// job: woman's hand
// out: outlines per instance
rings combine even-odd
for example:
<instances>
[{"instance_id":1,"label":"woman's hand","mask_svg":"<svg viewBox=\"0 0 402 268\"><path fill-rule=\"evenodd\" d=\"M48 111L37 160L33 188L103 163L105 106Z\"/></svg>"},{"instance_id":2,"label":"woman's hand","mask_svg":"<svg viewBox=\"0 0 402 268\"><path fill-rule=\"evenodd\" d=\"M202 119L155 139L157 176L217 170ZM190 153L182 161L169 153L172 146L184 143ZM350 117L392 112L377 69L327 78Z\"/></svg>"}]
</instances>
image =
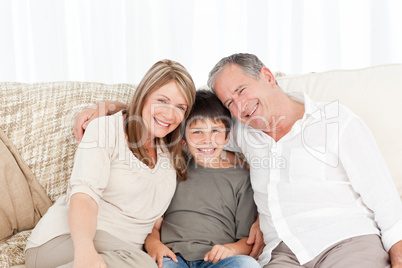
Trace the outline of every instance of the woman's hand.
<instances>
[{"instance_id":1,"label":"woman's hand","mask_svg":"<svg viewBox=\"0 0 402 268\"><path fill-rule=\"evenodd\" d=\"M150 234L149 234L145 240L145 242L144 247L149 256L150 255L158 264L158 268L162 268L163 261L163 257L170 257L174 262L178 263L177 257L176 256L173 251L172 251L160 241L160 232L163 220L163 217L160 217L155 223L153 229Z\"/></svg>"},{"instance_id":2,"label":"woman's hand","mask_svg":"<svg viewBox=\"0 0 402 268\"><path fill-rule=\"evenodd\" d=\"M157 263L159 268L162 268L163 262L163 257L170 257L174 262L178 263L177 257L176 256L173 251L172 251L166 246L162 243L161 242L157 244L156 244L151 248L148 249L148 253Z\"/></svg>"},{"instance_id":3,"label":"woman's hand","mask_svg":"<svg viewBox=\"0 0 402 268\"><path fill-rule=\"evenodd\" d=\"M260 228L259 221L259 217L257 217L257 219L253 224L250 229L249 236L247 240L247 244L249 245L253 245L252 250L249 255L250 256L256 259L260 256L262 252L265 245L264 242L263 235Z\"/></svg>"},{"instance_id":4,"label":"woman's hand","mask_svg":"<svg viewBox=\"0 0 402 268\"><path fill-rule=\"evenodd\" d=\"M74 259L73 268L107 268L107 265L103 259L97 252L93 246L92 248L88 248L82 249L84 248L75 249L74 255Z\"/></svg>"}]
</instances>

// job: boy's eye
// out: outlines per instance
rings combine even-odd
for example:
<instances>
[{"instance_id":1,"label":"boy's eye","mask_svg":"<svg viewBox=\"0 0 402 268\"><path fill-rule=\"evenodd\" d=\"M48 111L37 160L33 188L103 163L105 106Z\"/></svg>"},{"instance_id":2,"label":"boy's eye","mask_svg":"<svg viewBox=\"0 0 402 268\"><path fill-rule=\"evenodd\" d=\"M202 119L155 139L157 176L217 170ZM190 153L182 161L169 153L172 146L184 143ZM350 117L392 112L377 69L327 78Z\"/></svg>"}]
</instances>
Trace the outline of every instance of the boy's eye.
<instances>
[{"instance_id":1,"label":"boy's eye","mask_svg":"<svg viewBox=\"0 0 402 268\"><path fill-rule=\"evenodd\" d=\"M201 131L193 131L193 134L201 134Z\"/></svg>"},{"instance_id":2,"label":"boy's eye","mask_svg":"<svg viewBox=\"0 0 402 268\"><path fill-rule=\"evenodd\" d=\"M215 129L211 131L214 133L219 133L221 131L219 129Z\"/></svg>"}]
</instances>

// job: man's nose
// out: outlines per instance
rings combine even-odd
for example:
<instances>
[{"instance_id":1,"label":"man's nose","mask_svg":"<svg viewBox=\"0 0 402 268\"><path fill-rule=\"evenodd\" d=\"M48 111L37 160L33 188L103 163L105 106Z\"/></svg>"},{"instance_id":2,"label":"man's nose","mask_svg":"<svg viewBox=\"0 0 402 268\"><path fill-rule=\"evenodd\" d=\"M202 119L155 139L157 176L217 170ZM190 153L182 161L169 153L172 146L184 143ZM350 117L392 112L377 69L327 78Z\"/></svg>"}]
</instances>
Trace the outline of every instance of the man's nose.
<instances>
[{"instance_id":1,"label":"man's nose","mask_svg":"<svg viewBox=\"0 0 402 268\"><path fill-rule=\"evenodd\" d=\"M241 113L243 113L246 108L246 100L242 98L238 98L234 100L234 102L238 112Z\"/></svg>"}]
</instances>

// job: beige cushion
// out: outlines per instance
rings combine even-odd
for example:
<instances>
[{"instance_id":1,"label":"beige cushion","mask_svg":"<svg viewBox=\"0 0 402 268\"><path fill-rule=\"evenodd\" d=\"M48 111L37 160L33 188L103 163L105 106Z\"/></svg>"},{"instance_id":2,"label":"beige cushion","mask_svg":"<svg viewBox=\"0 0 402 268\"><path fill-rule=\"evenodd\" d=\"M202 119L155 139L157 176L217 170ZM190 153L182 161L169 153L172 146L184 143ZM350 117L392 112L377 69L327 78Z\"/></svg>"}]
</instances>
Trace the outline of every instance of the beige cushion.
<instances>
[{"instance_id":1,"label":"beige cushion","mask_svg":"<svg viewBox=\"0 0 402 268\"><path fill-rule=\"evenodd\" d=\"M0 241L12 235L25 230L32 229L52 204L45 191L36 179L30 169L25 163L15 147L9 140L5 134L0 129L0 220Z\"/></svg>"},{"instance_id":2,"label":"beige cushion","mask_svg":"<svg viewBox=\"0 0 402 268\"><path fill-rule=\"evenodd\" d=\"M355 70L339 70L317 73L313 73L302 75L281 77L276 80L284 91L302 91L306 93L315 101L338 101L348 107L363 119L371 129L390 170L401 197L402 197L402 99L402 64L393 64L377 66Z\"/></svg>"}]
</instances>

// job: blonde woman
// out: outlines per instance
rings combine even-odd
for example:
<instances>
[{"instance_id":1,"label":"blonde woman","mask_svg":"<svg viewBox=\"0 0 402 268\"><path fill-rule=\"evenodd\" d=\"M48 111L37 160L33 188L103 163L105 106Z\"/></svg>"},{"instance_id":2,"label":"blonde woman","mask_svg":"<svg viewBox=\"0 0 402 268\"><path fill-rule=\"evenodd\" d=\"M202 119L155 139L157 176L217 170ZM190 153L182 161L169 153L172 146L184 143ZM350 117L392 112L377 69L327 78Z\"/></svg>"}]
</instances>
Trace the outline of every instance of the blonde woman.
<instances>
[{"instance_id":1,"label":"blonde woman","mask_svg":"<svg viewBox=\"0 0 402 268\"><path fill-rule=\"evenodd\" d=\"M93 120L86 128L85 134L76 152L75 163L66 196L60 197L34 229L28 240L26 252L26 267L72 267L76 268L105 267L156 267L155 261L142 250L145 238L151 232L155 222L166 210L175 191L176 179L186 179L180 141L180 124L188 115L195 99L195 87L191 76L181 64L167 59L154 64L141 81L127 109L112 116L102 117Z\"/></svg>"}]
</instances>

